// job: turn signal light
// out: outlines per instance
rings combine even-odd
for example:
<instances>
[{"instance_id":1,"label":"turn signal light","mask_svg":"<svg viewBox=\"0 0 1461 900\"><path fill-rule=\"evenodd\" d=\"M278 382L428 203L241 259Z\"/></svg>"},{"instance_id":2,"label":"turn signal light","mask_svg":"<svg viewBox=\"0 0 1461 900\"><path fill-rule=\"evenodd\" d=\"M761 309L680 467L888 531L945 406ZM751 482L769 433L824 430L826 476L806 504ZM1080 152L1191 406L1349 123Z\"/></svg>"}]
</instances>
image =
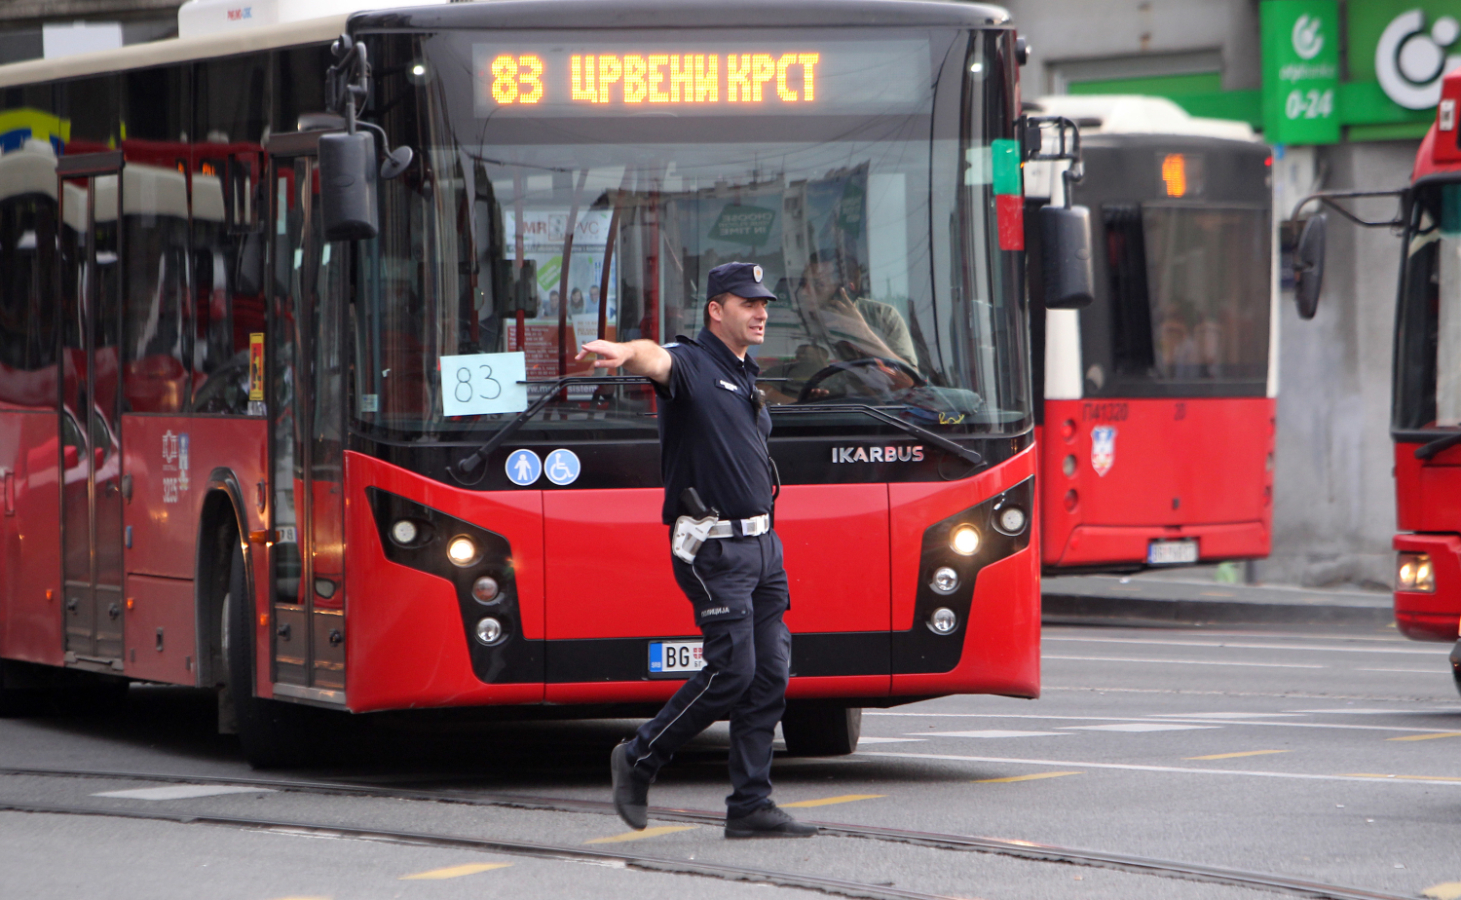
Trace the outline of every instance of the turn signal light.
<instances>
[{"instance_id":1,"label":"turn signal light","mask_svg":"<svg viewBox=\"0 0 1461 900\"><path fill-rule=\"evenodd\" d=\"M947 635L954 631L958 623L957 615L950 609L945 607L940 607L931 614L928 621L928 627L938 635Z\"/></svg>"},{"instance_id":2,"label":"turn signal light","mask_svg":"<svg viewBox=\"0 0 1461 900\"><path fill-rule=\"evenodd\" d=\"M473 598L482 604L491 604L499 598L499 586L497 580L490 576L482 576L475 580L472 589Z\"/></svg>"},{"instance_id":3,"label":"turn signal light","mask_svg":"<svg viewBox=\"0 0 1461 900\"><path fill-rule=\"evenodd\" d=\"M1397 566L1397 590L1404 591L1433 593L1435 589L1434 573L1431 558L1427 553L1398 553Z\"/></svg>"}]
</instances>

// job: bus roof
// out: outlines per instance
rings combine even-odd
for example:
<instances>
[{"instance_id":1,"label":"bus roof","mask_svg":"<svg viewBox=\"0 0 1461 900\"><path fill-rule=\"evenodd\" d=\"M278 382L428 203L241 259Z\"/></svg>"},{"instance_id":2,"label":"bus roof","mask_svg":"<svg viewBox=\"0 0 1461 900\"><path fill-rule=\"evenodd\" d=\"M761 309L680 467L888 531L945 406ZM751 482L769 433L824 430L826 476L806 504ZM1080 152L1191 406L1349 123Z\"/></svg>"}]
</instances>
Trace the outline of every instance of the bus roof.
<instances>
[{"instance_id":1,"label":"bus roof","mask_svg":"<svg viewBox=\"0 0 1461 900\"><path fill-rule=\"evenodd\" d=\"M1056 95L1038 98L1032 105L1044 114L1063 116L1076 122L1084 134L1111 134L1124 133L1184 135L1247 141L1259 140L1251 126L1243 122L1191 116L1176 103L1166 98L1137 95Z\"/></svg>"}]
</instances>

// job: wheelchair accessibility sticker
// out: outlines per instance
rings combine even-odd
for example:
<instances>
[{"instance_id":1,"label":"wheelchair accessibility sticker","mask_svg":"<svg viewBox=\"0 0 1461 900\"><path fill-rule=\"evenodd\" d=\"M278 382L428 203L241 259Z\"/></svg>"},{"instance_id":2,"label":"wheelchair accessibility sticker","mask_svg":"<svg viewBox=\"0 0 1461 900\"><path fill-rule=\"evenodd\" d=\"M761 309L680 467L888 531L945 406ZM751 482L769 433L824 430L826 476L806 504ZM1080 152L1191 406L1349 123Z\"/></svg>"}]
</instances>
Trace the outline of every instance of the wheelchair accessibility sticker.
<instances>
[{"instance_id":1,"label":"wheelchair accessibility sticker","mask_svg":"<svg viewBox=\"0 0 1461 900\"><path fill-rule=\"evenodd\" d=\"M558 449L551 452L546 458L544 464L547 477L554 485L563 486L571 484L578 478L581 470L580 460L573 451L566 449Z\"/></svg>"},{"instance_id":2,"label":"wheelchair accessibility sticker","mask_svg":"<svg viewBox=\"0 0 1461 900\"><path fill-rule=\"evenodd\" d=\"M537 481L542 472L542 464L537 455L529 449L518 449L509 455L506 464L506 473L512 482L520 486L528 486Z\"/></svg>"}]
</instances>

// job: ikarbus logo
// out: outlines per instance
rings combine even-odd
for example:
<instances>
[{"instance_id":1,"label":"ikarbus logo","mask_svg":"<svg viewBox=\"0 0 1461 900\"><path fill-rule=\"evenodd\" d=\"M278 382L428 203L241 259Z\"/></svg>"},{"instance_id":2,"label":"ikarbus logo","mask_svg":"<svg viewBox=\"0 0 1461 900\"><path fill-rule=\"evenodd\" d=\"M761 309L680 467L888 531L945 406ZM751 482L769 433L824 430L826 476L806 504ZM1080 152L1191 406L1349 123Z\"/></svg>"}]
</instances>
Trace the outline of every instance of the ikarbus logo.
<instances>
[{"instance_id":1,"label":"ikarbus logo","mask_svg":"<svg viewBox=\"0 0 1461 900\"><path fill-rule=\"evenodd\" d=\"M890 462L921 462L924 458L924 447L920 445L890 445L882 446L832 447L832 463L837 464L845 463Z\"/></svg>"}]
</instances>

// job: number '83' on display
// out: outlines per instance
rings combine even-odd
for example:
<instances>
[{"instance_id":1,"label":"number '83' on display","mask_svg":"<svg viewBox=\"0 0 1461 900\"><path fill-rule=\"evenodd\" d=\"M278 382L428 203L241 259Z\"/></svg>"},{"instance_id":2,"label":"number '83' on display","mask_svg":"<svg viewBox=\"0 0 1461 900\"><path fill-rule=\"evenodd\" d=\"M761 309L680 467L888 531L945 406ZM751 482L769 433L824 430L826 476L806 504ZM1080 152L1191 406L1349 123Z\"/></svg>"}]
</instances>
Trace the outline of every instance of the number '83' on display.
<instances>
[{"instance_id":1,"label":"number '83' on display","mask_svg":"<svg viewBox=\"0 0 1461 900\"><path fill-rule=\"evenodd\" d=\"M527 387L523 382L526 378L525 352L508 352L442 356L440 360L441 394L444 415L448 417L471 415L520 412L528 406Z\"/></svg>"}]
</instances>

